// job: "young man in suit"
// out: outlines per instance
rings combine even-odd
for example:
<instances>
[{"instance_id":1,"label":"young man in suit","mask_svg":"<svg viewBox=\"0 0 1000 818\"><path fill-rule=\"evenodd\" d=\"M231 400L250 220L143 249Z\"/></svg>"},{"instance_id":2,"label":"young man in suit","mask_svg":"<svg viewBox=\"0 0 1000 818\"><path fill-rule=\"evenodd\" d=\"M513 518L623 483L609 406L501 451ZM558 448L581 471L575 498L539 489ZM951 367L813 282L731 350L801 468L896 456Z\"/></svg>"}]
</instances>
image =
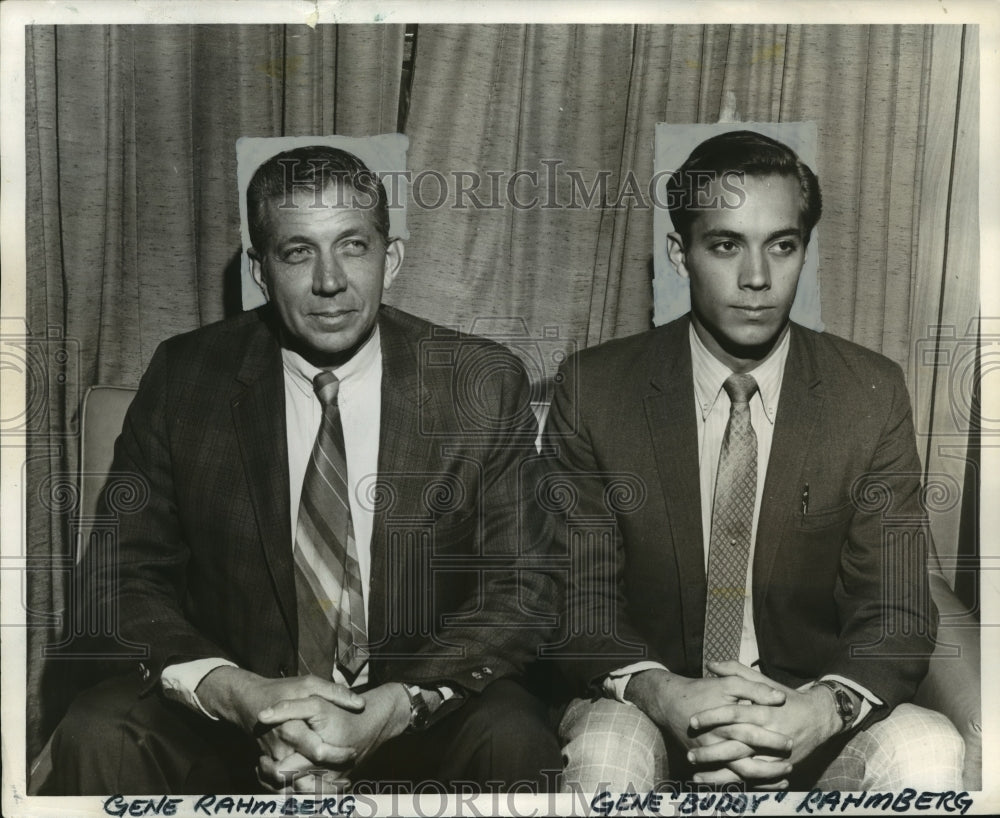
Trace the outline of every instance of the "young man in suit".
<instances>
[{"instance_id":1,"label":"young man in suit","mask_svg":"<svg viewBox=\"0 0 1000 818\"><path fill-rule=\"evenodd\" d=\"M279 154L257 169L247 193L253 275L268 297L267 306L164 342L153 357L117 441L113 472L133 475L149 498L136 512L121 514L118 565L86 565L97 604L118 606L120 639L148 648L148 659L81 695L55 734L52 793L239 792L264 788L314 792L335 782L389 781L405 789L427 779L451 785L544 782L540 771L560 765L558 745L542 705L517 682L549 628L531 605L556 606L559 595L551 577L518 562L545 553L552 538L547 519L535 506L530 471L536 433L525 370L510 352L496 344L444 330L380 303L404 261L402 241L389 237L386 192L378 179L355 155L316 145Z\"/></svg>"},{"instance_id":2,"label":"young man in suit","mask_svg":"<svg viewBox=\"0 0 1000 818\"><path fill-rule=\"evenodd\" d=\"M771 787L819 785L833 789L960 788L962 741L945 717L907 704L925 672L934 641L937 615L927 585L928 526L920 500L920 473L908 396L899 366L850 342L792 324L789 316L811 232L820 217L821 199L816 175L786 146L758 133L739 131L716 136L699 145L667 185L674 232L669 233L669 258L690 284L691 313L658 329L581 352L559 383L547 424L547 441L558 450L552 477L572 486L576 503L565 519L566 532L607 516L608 475L629 474L644 502L615 513L613 563L588 562L612 578L594 599L595 583L577 582L568 604L605 613L603 635L576 635L567 649L566 667L592 694L571 702L561 726L568 784L646 789L670 780Z\"/></svg>"}]
</instances>

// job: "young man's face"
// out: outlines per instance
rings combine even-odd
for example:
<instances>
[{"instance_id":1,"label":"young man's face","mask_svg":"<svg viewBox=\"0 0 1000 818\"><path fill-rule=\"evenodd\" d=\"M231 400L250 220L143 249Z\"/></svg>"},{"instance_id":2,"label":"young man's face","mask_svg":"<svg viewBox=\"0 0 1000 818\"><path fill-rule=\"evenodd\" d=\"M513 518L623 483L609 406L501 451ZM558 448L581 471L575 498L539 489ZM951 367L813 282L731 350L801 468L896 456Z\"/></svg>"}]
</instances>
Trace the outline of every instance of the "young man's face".
<instances>
[{"instance_id":1,"label":"young man's face","mask_svg":"<svg viewBox=\"0 0 1000 818\"><path fill-rule=\"evenodd\" d=\"M693 326L700 339L713 354L734 371L748 371L765 359L785 331L805 256L806 236L802 235L800 188L795 177L773 175L757 177L746 175L743 187L744 197L740 207L707 209L695 217L687 244L677 232L669 234L669 255L678 272L690 280ZM734 202L733 194L722 191L721 199Z\"/></svg>"},{"instance_id":2,"label":"young man's face","mask_svg":"<svg viewBox=\"0 0 1000 818\"><path fill-rule=\"evenodd\" d=\"M370 197L347 187L341 189L329 187L323 192L322 206L317 208L315 192L297 188L287 204L279 198L266 202L268 237L266 248L256 249L252 255L252 273L277 311L292 347L318 367L334 365L349 357L372 334L384 289L390 287L401 265L403 254L402 242L394 240L387 245L377 231L371 208L359 206L359 202L370 202Z\"/></svg>"}]
</instances>

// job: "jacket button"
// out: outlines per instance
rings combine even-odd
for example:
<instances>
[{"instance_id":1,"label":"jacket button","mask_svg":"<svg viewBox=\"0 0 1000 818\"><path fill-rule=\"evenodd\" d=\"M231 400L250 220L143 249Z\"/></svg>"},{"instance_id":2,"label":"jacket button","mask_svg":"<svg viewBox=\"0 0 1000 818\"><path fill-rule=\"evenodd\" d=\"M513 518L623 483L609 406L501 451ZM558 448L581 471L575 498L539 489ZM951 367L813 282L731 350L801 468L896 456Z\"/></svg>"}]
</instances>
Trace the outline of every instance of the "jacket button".
<instances>
[{"instance_id":1,"label":"jacket button","mask_svg":"<svg viewBox=\"0 0 1000 818\"><path fill-rule=\"evenodd\" d=\"M287 676L288 670L286 665L280 665L278 669L278 675L283 678Z\"/></svg>"},{"instance_id":2,"label":"jacket button","mask_svg":"<svg viewBox=\"0 0 1000 818\"><path fill-rule=\"evenodd\" d=\"M487 675L492 675L493 671L488 667L482 667L482 672Z\"/></svg>"},{"instance_id":3,"label":"jacket button","mask_svg":"<svg viewBox=\"0 0 1000 818\"><path fill-rule=\"evenodd\" d=\"M150 676L150 671L148 667L143 663L139 663L139 668L141 677L143 681L148 680Z\"/></svg>"}]
</instances>

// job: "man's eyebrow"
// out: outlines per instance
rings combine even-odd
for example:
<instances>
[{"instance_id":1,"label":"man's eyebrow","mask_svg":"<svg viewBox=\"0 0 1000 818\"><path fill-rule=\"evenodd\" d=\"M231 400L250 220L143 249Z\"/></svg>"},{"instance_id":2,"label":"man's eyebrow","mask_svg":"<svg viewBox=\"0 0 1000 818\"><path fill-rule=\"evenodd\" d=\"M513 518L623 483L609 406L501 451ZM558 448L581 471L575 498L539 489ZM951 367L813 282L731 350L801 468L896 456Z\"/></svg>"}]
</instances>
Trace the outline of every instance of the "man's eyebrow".
<instances>
[{"instance_id":1,"label":"man's eyebrow","mask_svg":"<svg viewBox=\"0 0 1000 818\"><path fill-rule=\"evenodd\" d=\"M802 232L800 228L795 226L790 226L773 232L767 236L766 241L771 241L779 238L788 237L802 238Z\"/></svg>"},{"instance_id":2,"label":"man's eyebrow","mask_svg":"<svg viewBox=\"0 0 1000 818\"><path fill-rule=\"evenodd\" d=\"M295 243L311 244L315 243L313 239L307 236L297 235L292 235L290 236L277 238L276 244L283 245Z\"/></svg>"},{"instance_id":3,"label":"man's eyebrow","mask_svg":"<svg viewBox=\"0 0 1000 818\"><path fill-rule=\"evenodd\" d=\"M745 239L745 234L738 231L730 230L721 228L706 230L702 235L703 238L712 239L724 238L723 239L741 240ZM779 238L788 237L802 238L801 228L790 226L772 232L766 236L765 241L772 241Z\"/></svg>"},{"instance_id":4,"label":"man's eyebrow","mask_svg":"<svg viewBox=\"0 0 1000 818\"><path fill-rule=\"evenodd\" d=\"M296 234L285 237L278 237L275 242L277 246L281 246L289 244L297 243L313 245L317 243L315 237ZM343 230L334 236L333 241L340 241L351 236L370 236L370 230L366 227L355 226Z\"/></svg>"},{"instance_id":5,"label":"man's eyebrow","mask_svg":"<svg viewBox=\"0 0 1000 818\"><path fill-rule=\"evenodd\" d=\"M744 234L737 231L719 228L705 231L702 235L703 238L725 238L738 240L744 238Z\"/></svg>"}]
</instances>

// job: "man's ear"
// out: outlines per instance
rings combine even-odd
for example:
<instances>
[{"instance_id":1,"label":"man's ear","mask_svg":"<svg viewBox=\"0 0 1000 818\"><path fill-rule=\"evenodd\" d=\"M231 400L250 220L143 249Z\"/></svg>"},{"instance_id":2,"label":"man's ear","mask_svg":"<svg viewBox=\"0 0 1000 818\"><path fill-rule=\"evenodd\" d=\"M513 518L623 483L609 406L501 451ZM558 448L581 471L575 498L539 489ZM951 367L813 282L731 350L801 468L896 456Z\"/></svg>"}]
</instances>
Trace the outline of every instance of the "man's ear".
<instances>
[{"instance_id":1,"label":"man's ear","mask_svg":"<svg viewBox=\"0 0 1000 818\"><path fill-rule=\"evenodd\" d=\"M683 240L681 236L678 232L670 232L667 236L668 247L667 249L669 259L680 275L685 278L690 278L685 265L685 257L686 257Z\"/></svg>"},{"instance_id":2,"label":"man's ear","mask_svg":"<svg viewBox=\"0 0 1000 818\"><path fill-rule=\"evenodd\" d=\"M387 245L385 253L383 276L383 288L386 290L390 289L401 267L404 256L404 246L402 240L398 238L392 238Z\"/></svg>"},{"instance_id":3,"label":"man's ear","mask_svg":"<svg viewBox=\"0 0 1000 818\"><path fill-rule=\"evenodd\" d=\"M269 294L267 286L266 277L263 269L261 256L256 249L252 248L248 250L248 257L250 258L251 272L253 278L255 282L262 291L269 301Z\"/></svg>"}]
</instances>

